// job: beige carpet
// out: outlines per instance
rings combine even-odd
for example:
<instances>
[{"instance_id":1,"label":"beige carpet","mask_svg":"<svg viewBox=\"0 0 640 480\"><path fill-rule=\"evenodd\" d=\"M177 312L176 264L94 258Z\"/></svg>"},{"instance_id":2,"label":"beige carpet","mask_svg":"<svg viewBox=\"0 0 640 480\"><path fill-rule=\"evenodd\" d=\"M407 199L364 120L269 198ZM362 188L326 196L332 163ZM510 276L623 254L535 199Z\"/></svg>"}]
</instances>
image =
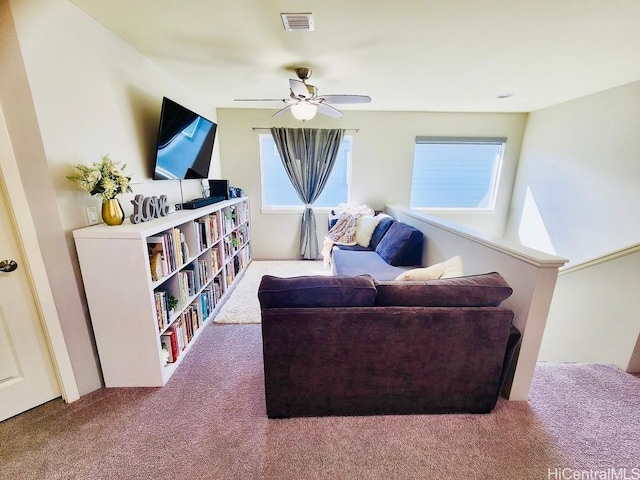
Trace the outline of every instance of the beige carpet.
<instances>
[{"instance_id":1,"label":"beige carpet","mask_svg":"<svg viewBox=\"0 0 640 480\"><path fill-rule=\"evenodd\" d=\"M261 330L260 325L211 325L206 326L168 383L162 388L109 388L97 390L68 405L59 399L0 423L0 480L427 480L521 480L635 478L633 468L640 468L640 380L617 369L603 365L537 364L529 402L509 402L501 398L492 414L409 415L385 416L293 418L273 421L266 418Z\"/></svg>"},{"instance_id":2,"label":"beige carpet","mask_svg":"<svg viewBox=\"0 0 640 480\"><path fill-rule=\"evenodd\" d=\"M263 275L272 275L282 277L290 277L308 275L331 275L331 268L325 268L322 261L254 261L250 263L245 273L238 283L214 320L214 323L223 324L261 324L259 303L257 296L258 288Z\"/></svg>"}]
</instances>

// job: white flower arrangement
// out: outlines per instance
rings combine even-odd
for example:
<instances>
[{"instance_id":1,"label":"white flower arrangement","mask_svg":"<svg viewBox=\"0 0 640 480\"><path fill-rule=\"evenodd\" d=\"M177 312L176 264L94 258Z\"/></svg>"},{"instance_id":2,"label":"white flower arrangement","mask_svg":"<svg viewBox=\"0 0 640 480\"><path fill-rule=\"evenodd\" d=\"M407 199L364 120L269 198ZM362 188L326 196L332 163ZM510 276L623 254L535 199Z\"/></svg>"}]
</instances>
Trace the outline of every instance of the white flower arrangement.
<instances>
[{"instance_id":1,"label":"white flower arrangement","mask_svg":"<svg viewBox=\"0 0 640 480\"><path fill-rule=\"evenodd\" d=\"M93 195L101 197L104 201L116 198L120 194L132 191L130 187L131 177L126 176L124 172L126 164L121 166L120 162L116 162L110 159L109 154L103 156L100 162L95 162L90 166L79 164L73 165L74 172L66 178L73 181L83 190Z\"/></svg>"}]
</instances>

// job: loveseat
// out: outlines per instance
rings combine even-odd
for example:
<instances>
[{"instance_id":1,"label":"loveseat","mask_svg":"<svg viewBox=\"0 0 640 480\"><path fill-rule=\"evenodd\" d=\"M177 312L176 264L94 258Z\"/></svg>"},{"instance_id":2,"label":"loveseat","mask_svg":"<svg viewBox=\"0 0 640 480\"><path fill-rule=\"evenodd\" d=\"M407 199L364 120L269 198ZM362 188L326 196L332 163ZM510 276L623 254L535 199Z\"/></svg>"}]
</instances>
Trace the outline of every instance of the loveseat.
<instances>
[{"instance_id":1,"label":"loveseat","mask_svg":"<svg viewBox=\"0 0 640 480\"><path fill-rule=\"evenodd\" d=\"M285 278L264 275L258 293L261 309L266 403L269 418L300 416L447 413L488 413L495 406L511 360L520 338L520 332L512 325L513 311L499 306L513 291L497 272L481 275L418 282L376 281L371 276L312 276Z\"/></svg>"},{"instance_id":2,"label":"loveseat","mask_svg":"<svg viewBox=\"0 0 640 480\"><path fill-rule=\"evenodd\" d=\"M424 237L423 233L410 225L400 222L387 215L361 219L365 221L376 221L375 226L371 234L366 236L364 241L360 241L356 233L356 238L361 242L354 245L334 245L331 252L331 262L334 275L355 275L368 274L377 280L394 280L397 276L406 271L421 266Z\"/></svg>"}]
</instances>

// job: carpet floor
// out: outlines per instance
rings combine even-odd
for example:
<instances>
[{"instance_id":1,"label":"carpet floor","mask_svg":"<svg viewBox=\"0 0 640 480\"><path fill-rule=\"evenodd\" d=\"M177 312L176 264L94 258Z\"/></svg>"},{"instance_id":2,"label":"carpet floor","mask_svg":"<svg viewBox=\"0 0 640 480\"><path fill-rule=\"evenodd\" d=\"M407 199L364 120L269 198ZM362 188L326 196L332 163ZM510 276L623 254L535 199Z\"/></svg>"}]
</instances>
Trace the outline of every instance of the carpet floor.
<instances>
[{"instance_id":1,"label":"carpet floor","mask_svg":"<svg viewBox=\"0 0 640 480\"><path fill-rule=\"evenodd\" d=\"M484 415L426 415L302 418L269 421L265 414L260 325L208 325L165 387L102 389L69 404L56 400L0 423L0 478L5 479L244 479L491 479L632 478L633 468L640 468L640 380L612 366L538 363L529 402L510 402L500 399L494 412ZM575 477L573 472L618 472L625 467L628 477Z\"/></svg>"}]
</instances>

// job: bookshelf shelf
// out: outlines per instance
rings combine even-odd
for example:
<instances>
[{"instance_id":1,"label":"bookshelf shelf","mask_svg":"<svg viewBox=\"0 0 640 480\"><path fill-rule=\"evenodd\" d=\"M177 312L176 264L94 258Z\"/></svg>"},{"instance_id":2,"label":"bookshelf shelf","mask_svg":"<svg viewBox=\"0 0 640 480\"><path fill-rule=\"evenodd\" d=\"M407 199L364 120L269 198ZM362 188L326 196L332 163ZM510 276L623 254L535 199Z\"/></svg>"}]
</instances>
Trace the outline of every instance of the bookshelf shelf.
<instances>
[{"instance_id":1,"label":"bookshelf shelf","mask_svg":"<svg viewBox=\"0 0 640 480\"><path fill-rule=\"evenodd\" d=\"M185 210L141 224L125 223L119 226L97 225L73 231L88 305L106 387L161 386L166 383L207 324L215 317L235 286L235 282L244 272L252 258L251 251L248 197L243 197L217 203L193 210ZM178 302L172 312L169 304L170 296Z\"/></svg>"}]
</instances>

